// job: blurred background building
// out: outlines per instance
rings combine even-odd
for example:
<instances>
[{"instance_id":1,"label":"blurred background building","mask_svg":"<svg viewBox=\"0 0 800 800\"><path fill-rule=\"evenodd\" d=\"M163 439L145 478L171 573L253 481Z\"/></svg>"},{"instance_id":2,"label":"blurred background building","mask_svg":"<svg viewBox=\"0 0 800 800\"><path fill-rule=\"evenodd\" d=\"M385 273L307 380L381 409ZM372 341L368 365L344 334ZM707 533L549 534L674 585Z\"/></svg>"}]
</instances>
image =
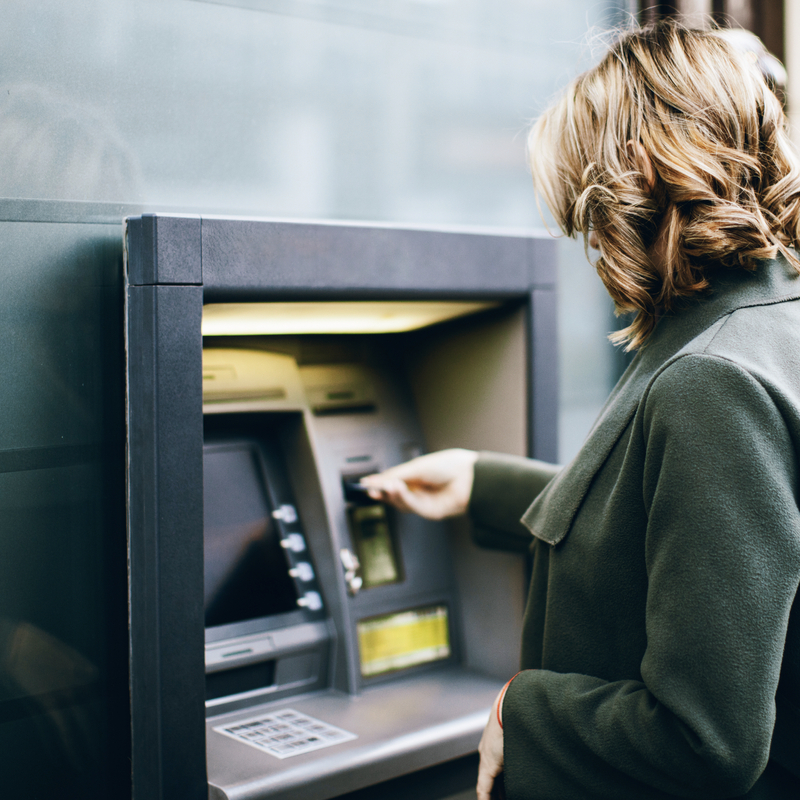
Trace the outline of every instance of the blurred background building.
<instances>
[{"instance_id":1,"label":"blurred background building","mask_svg":"<svg viewBox=\"0 0 800 800\"><path fill-rule=\"evenodd\" d=\"M542 227L525 164L525 129L554 93L602 52L600 32L636 16L711 15L721 24L751 28L789 66L789 110L799 109L800 64L786 44L800 37L799 4L777 0L686 0L656 4L620 0L72 0L5 0L0 31L0 318L0 409L0 784L10 797L123 798L128 795L126 547L124 517L121 273L122 218L154 210L504 228ZM560 242L561 458L572 458L626 360L604 338L616 326L610 302L577 242Z\"/></svg>"}]
</instances>

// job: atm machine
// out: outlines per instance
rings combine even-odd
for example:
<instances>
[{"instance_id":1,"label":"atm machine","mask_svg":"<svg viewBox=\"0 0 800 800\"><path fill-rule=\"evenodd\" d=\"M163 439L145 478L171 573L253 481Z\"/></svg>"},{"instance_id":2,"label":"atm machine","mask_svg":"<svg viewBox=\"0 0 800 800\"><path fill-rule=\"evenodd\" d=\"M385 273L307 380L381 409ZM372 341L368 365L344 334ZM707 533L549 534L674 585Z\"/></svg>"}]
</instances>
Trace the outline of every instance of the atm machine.
<instances>
[{"instance_id":1,"label":"atm machine","mask_svg":"<svg viewBox=\"0 0 800 800\"><path fill-rule=\"evenodd\" d=\"M362 477L442 446L486 447L556 460L556 384L554 242L536 235L417 229L373 225L145 215L126 221L126 312L132 741L134 798L307 799L380 797L468 798L475 773L477 744L495 696L515 668L525 582L524 560L475 548L465 523L433 523L371 501L359 484Z\"/></svg>"}]
</instances>

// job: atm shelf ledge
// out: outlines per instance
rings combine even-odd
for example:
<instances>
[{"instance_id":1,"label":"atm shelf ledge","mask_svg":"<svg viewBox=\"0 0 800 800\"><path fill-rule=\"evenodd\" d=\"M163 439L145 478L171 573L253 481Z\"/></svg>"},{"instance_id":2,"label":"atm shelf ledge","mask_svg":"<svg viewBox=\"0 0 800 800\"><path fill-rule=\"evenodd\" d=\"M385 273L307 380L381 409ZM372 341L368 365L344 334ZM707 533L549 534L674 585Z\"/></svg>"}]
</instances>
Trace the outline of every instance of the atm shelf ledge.
<instances>
[{"instance_id":1,"label":"atm shelf ledge","mask_svg":"<svg viewBox=\"0 0 800 800\"><path fill-rule=\"evenodd\" d=\"M207 720L209 800L325 800L475 752L493 701L504 683L455 666L400 678L393 682L367 688L359 696L327 691L255 706ZM214 730L265 715L280 713L285 708L356 735L354 739L282 759Z\"/></svg>"}]
</instances>

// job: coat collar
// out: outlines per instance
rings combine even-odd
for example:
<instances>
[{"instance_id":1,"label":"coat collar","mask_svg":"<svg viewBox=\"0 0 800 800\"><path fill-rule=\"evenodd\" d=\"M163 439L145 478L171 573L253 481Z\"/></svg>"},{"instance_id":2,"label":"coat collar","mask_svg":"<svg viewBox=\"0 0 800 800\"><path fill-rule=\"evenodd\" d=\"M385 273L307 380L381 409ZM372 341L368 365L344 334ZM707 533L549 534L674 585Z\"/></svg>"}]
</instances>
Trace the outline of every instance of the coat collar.
<instances>
[{"instance_id":1,"label":"coat collar","mask_svg":"<svg viewBox=\"0 0 800 800\"><path fill-rule=\"evenodd\" d=\"M800 298L800 277L783 257L759 263L754 271L741 271L711 279L711 293L698 300L689 301L679 310L660 321L647 343L637 354L610 395L580 452L548 485L524 514L521 521L537 537L554 546L564 539L595 475L604 463L634 414L647 386L656 373L691 342L717 322L738 308L776 303Z\"/></svg>"}]
</instances>

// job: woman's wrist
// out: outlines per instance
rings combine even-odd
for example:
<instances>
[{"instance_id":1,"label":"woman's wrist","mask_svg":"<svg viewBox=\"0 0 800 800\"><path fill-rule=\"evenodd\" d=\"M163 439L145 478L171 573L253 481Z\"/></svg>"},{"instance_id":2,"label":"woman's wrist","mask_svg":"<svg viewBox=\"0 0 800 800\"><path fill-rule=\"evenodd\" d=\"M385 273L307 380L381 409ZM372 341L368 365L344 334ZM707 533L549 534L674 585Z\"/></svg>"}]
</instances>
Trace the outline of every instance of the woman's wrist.
<instances>
[{"instance_id":1,"label":"woman's wrist","mask_svg":"<svg viewBox=\"0 0 800 800\"><path fill-rule=\"evenodd\" d=\"M502 689L498 698L496 711L498 723L501 729L503 729L502 714L502 708L506 693L512 682L520 673L518 672L508 680Z\"/></svg>"}]
</instances>

